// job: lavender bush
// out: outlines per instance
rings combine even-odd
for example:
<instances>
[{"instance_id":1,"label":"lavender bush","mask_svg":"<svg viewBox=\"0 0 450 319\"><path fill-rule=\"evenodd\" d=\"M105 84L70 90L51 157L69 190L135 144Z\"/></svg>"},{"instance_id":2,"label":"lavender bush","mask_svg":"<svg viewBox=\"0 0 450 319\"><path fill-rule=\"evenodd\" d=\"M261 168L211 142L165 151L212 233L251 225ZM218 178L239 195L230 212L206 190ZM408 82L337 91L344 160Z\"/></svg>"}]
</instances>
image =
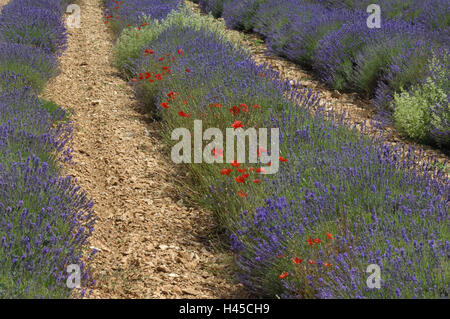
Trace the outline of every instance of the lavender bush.
<instances>
[{"instance_id":1,"label":"lavender bush","mask_svg":"<svg viewBox=\"0 0 450 319\"><path fill-rule=\"evenodd\" d=\"M72 292L66 285L67 272L66 267L70 264L77 264L81 266L83 281L89 278L81 260L82 254L80 249L85 243L86 239L92 231L92 205L70 178L59 178L49 172L49 165L33 156L11 164L7 169L0 164L0 234L1 240L0 257L0 298L57 298L68 297ZM2 126L2 140L6 131Z\"/></svg>"},{"instance_id":2,"label":"lavender bush","mask_svg":"<svg viewBox=\"0 0 450 319\"><path fill-rule=\"evenodd\" d=\"M55 73L57 66L56 57L53 55L40 48L34 47L28 45L13 43L0 43L0 73L9 72L13 72L18 76L22 76L24 80L24 85L28 85L37 90L41 90L50 77Z\"/></svg>"},{"instance_id":3,"label":"lavender bush","mask_svg":"<svg viewBox=\"0 0 450 319\"><path fill-rule=\"evenodd\" d=\"M12 0L4 7L0 17L0 291L0 298L65 298L75 294L66 285L68 264L80 265L82 286L86 287L92 283L85 261L84 246L93 229L94 219L92 203L71 177L61 177L61 161L71 161L71 151L67 143L71 137L71 123L67 121L64 111L55 104L38 98L38 94L57 67L56 56L65 46L66 32L60 18L67 1L34 0Z\"/></svg>"},{"instance_id":4,"label":"lavender bush","mask_svg":"<svg viewBox=\"0 0 450 319\"><path fill-rule=\"evenodd\" d=\"M16 0L8 3L5 7L9 8L10 11L12 9L17 10L21 7L33 7L48 10L53 12L59 16L65 12L67 5L71 2L68 0Z\"/></svg>"},{"instance_id":5,"label":"lavender bush","mask_svg":"<svg viewBox=\"0 0 450 319\"><path fill-rule=\"evenodd\" d=\"M104 0L105 8L105 14L107 18L109 26L112 28L113 32L117 33L129 25L133 25L138 27L149 19L159 19L163 18L171 11L175 9L182 4L182 0L130 0L125 2L127 3L120 4L120 1L112 0Z\"/></svg>"},{"instance_id":6,"label":"lavender bush","mask_svg":"<svg viewBox=\"0 0 450 319\"><path fill-rule=\"evenodd\" d=\"M290 110L274 117L274 124L282 130L283 145L293 145L287 148L289 162L264 191L269 195L265 204L251 212L245 210L236 221L235 232L231 237L233 250L238 254L239 279L252 289L262 295L304 298L437 298L448 297L449 290L447 268L450 250L446 233L449 225L448 214L449 187L433 181L432 176L419 174L412 165L413 153L409 152L405 158L401 158L398 152L375 141L369 142L364 139L356 140L337 126L324 124L320 117L312 124L304 125L304 119ZM365 270L372 263L381 267L382 289L370 289L366 283L368 275ZM310 238L320 238L320 243L308 244ZM286 272L290 275L280 281L279 275Z\"/></svg>"},{"instance_id":7,"label":"lavender bush","mask_svg":"<svg viewBox=\"0 0 450 319\"><path fill-rule=\"evenodd\" d=\"M14 1L3 7L0 19L0 41L30 45L37 47L52 53L60 53L65 47L67 36L64 24L59 14L48 9L44 9L34 6L36 5L29 6L17 4L16 6Z\"/></svg>"}]
</instances>

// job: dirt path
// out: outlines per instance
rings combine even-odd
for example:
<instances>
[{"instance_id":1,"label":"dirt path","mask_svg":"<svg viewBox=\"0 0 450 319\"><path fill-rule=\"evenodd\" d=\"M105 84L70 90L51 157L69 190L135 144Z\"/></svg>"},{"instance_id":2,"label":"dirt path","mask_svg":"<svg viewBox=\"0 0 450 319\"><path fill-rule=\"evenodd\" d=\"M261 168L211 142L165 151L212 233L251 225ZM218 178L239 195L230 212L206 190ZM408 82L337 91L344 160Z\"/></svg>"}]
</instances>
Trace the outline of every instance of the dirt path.
<instances>
[{"instance_id":1,"label":"dirt path","mask_svg":"<svg viewBox=\"0 0 450 319\"><path fill-rule=\"evenodd\" d=\"M367 101L360 99L356 93L348 94L342 94L335 90L331 90L317 80L309 73L302 69L294 63L283 58L269 53L266 46L257 35L251 34L247 34L234 30L228 29L229 35L232 39L240 38L242 44L249 47L252 57L256 63L261 64L267 63L270 67L279 72L282 78L298 82L302 88L310 88L313 92L318 93L322 101L325 105L325 110L329 113L330 117L336 116L338 119L345 111L345 121L350 125L355 125L359 129L364 122L369 129L369 134L384 137L392 146L413 146L420 155L418 162L419 163L426 159L436 158L439 162L447 162L447 168L450 168L449 157L439 150L426 145L418 144L404 139L391 127L383 127L379 121L374 120L375 111L373 106ZM184 2L196 12L202 12L198 4L195 4L188 0ZM223 24L223 17L216 20ZM423 149L423 153L420 153L419 149Z\"/></svg>"},{"instance_id":2,"label":"dirt path","mask_svg":"<svg viewBox=\"0 0 450 319\"><path fill-rule=\"evenodd\" d=\"M2 10L2 7L8 3L9 3L10 0L0 0L0 14Z\"/></svg>"},{"instance_id":3,"label":"dirt path","mask_svg":"<svg viewBox=\"0 0 450 319\"><path fill-rule=\"evenodd\" d=\"M127 82L118 77L117 70L111 67L112 38L104 29L101 0L80 0L81 14L81 29L70 29L69 45L60 62L61 73L47 85L44 97L53 100L64 108L73 110L74 134L73 138L74 160L76 164L67 168L68 173L76 177L80 186L94 199L98 220L90 245L100 250L91 264L97 281L92 293L92 298L218 298L245 297L246 293L241 285L229 282L226 278L232 277L230 256L215 250L210 244L209 237L214 231L214 220L209 212L185 207L170 180L178 179L174 164L162 155L166 152L158 138L159 124L151 121L146 112L137 102Z\"/></svg>"}]
</instances>

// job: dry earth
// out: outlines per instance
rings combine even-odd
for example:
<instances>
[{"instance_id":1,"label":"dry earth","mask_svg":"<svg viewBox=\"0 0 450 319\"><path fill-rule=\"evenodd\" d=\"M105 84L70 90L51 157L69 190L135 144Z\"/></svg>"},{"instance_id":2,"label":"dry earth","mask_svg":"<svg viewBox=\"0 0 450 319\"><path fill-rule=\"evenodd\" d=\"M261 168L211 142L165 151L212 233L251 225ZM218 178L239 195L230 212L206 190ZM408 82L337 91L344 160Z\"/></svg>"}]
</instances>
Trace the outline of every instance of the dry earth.
<instances>
[{"instance_id":1,"label":"dry earth","mask_svg":"<svg viewBox=\"0 0 450 319\"><path fill-rule=\"evenodd\" d=\"M93 288L91 298L242 298L248 295L241 285L229 281L233 278L231 257L228 252L218 251L209 236L214 233L216 225L210 212L187 206L177 192L173 182L178 179L176 167L165 155L165 150L158 137L160 124L151 120L146 111L136 100L128 83L122 79L111 65L112 47L112 36L105 30L102 12L102 0L80 0L81 14L81 28L70 29L68 48L60 60L61 73L47 84L44 97L73 112L71 119L74 124L73 148L75 164L66 167L67 173L77 178L79 185L93 198L95 211L98 221L89 245L98 248L99 252L90 263L97 282Z\"/></svg>"},{"instance_id":2,"label":"dry earth","mask_svg":"<svg viewBox=\"0 0 450 319\"><path fill-rule=\"evenodd\" d=\"M1 11L3 6L9 2L11 0L0 0L0 13Z\"/></svg>"},{"instance_id":3,"label":"dry earth","mask_svg":"<svg viewBox=\"0 0 450 319\"><path fill-rule=\"evenodd\" d=\"M378 121L374 119L375 111L374 107L366 100L361 99L356 93L348 94L343 94L335 90L331 90L323 84L316 80L312 74L304 70L296 64L283 58L270 53L261 38L254 34L247 34L234 30L227 29L230 38L235 39L240 39L242 44L249 48L255 62L259 64L267 64L273 69L280 73L281 78L299 83L300 89L307 88L318 94L330 118L340 118L345 113L344 119L347 124L351 126L355 125L359 130L364 122L369 134L373 136L380 136L393 146L404 147L411 146L415 148L418 155L418 163L422 163L426 159L430 160L435 159L441 163L447 163L447 168L450 168L449 157L441 151L426 145L423 145L408 141L401 137L396 130L389 126L385 127ZM187 0L184 2L196 12L202 12L199 5ZM223 17L215 20L219 23L224 23Z\"/></svg>"}]
</instances>

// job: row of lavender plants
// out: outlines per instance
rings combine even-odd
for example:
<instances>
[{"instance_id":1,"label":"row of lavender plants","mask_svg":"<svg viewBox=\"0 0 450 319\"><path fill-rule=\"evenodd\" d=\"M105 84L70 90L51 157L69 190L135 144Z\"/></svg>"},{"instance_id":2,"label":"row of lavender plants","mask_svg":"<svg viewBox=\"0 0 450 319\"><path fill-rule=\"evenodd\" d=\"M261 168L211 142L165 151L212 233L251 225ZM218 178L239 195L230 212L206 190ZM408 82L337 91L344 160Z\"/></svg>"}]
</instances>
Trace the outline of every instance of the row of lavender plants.
<instances>
[{"instance_id":1,"label":"row of lavender plants","mask_svg":"<svg viewBox=\"0 0 450 319\"><path fill-rule=\"evenodd\" d=\"M301 90L280 79L279 74L267 67L255 64L248 52L239 43L226 37L225 26L214 22L214 17L194 13L180 1L138 0L118 1L106 0L105 23L117 36L115 48L115 65L129 78L137 96L161 122L163 139L171 146L178 142L170 139L173 129L183 127L192 131L194 120L202 119L203 130L210 127L219 128L224 132L229 127L263 127L280 129L280 171L274 175L261 174L263 164L229 163L207 163L180 164L192 179L187 183L186 201L194 200L213 211L224 230L230 237L229 244L235 256L238 280L255 293L263 297L304 298L437 298L449 296L449 229L448 207L450 191L448 181L442 172L431 169L432 163L423 163L421 167L413 166L417 159L414 150L393 149L379 140L373 140L342 124L341 119L325 120L318 97L308 90ZM379 265L381 274L380 289L367 285L367 267L372 264ZM214 148L209 150L220 161L224 150Z\"/></svg>"},{"instance_id":2,"label":"row of lavender plants","mask_svg":"<svg viewBox=\"0 0 450 319\"><path fill-rule=\"evenodd\" d=\"M354 1L316 0L196 0L206 12L212 12L216 17L223 16L228 27L240 30L257 32L264 38L270 51L315 71L319 78L331 87L340 91L358 92L366 98L370 98L378 110L380 118L394 124L402 134L410 138L422 142L436 145L449 152L450 143L450 110L449 103L450 81L449 45L450 9L446 0L427 0L423 1L407 0ZM369 28L367 22L369 15L366 11L372 2L380 6L381 20L380 28Z\"/></svg>"},{"instance_id":3,"label":"row of lavender plants","mask_svg":"<svg viewBox=\"0 0 450 319\"><path fill-rule=\"evenodd\" d=\"M73 264L80 266L80 277L82 285L91 281L84 265L82 248L93 227L92 203L69 176L62 177L61 162L71 160L71 151L68 146L71 136L71 126L63 109L52 102L38 98L47 81L57 72L57 59L66 47L67 34L62 17L68 2L61 0L12 0L1 10L0 21L0 298L62 298L71 296L73 286L67 285L68 274L67 266Z\"/></svg>"}]
</instances>

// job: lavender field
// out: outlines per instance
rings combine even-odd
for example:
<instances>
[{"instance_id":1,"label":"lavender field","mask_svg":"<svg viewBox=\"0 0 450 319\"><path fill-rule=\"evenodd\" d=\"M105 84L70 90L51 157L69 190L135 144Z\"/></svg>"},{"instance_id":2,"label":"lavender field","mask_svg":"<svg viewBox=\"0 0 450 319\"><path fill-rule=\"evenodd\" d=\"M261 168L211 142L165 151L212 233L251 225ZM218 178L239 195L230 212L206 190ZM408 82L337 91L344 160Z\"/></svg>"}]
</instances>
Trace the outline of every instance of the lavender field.
<instances>
[{"instance_id":1,"label":"lavender field","mask_svg":"<svg viewBox=\"0 0 450 319\"><path fill-rule=\"evenodd\" d=\"M0 13L0 298L222 298L341 299L448 299L450 284L449 168L447 162L450 143L449 1L433 0L416 1L378 0L381 18L369 21L371 1L293 0L197 0L81 0L81 30L69 28L64 16L69 0L11 0ZM365 102L379 124L378 131L393 129L400 139L395 143L373 133L371 124L351 122L344 114L331 116L318 92L282 75L269 64L256 63L251 49L242 43L251 34L267 47L266 55L277 56L303 69L330 91L353 94ZM276 130L280 134L267 145L254 148L256 162L251 160L251 144L248 156L228 158L229 139L225 145L212 144L213 135L191 144L174 160L174 151L180 144L175 132L194 132L201 121L202 127L235 134L250 128ZM47 87L56 78L69 93L58 92L53 101ZM80 266L78 288L70 287L69 265ZM419 144L442 156L439 161L424 156ZM203 248L202 235L221 249ZM200 149L200 160L190 161L191 152L195 159ZM91 10L84 23L83 10Z\"/></svg>"}]
</instances>

